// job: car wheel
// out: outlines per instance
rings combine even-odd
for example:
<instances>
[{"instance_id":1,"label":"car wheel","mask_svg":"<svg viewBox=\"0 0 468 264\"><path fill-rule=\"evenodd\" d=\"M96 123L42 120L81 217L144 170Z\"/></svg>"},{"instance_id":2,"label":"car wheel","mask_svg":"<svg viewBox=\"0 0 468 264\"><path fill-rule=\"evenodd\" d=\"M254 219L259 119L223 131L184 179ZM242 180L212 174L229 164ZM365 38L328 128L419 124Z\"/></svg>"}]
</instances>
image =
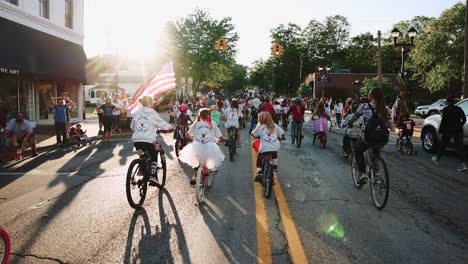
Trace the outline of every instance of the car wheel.
<instances>
[{"instance_id":1,"label":"car wheel","mask_svg":"<svg viewBox=\"0 0 468 264\"><path fill-rule=\"evenodd\" d=\"M432 128L427 128L425 129L424 129L421 135L422 144L423 148L426 152L433 153L434 153L437 151L438 145L438 139L435 130Z\"/></svg>"},{"instance_id":2,"label":"car wheel","mask_svg":"<svg viewBox=\"0 0 468 264\"><path fill-rule=\"evenodd\" d=\"M428 112L428 116L432 116L438 114L438 111L436 110L432 110Z\"/></svg>"}]
</instances>

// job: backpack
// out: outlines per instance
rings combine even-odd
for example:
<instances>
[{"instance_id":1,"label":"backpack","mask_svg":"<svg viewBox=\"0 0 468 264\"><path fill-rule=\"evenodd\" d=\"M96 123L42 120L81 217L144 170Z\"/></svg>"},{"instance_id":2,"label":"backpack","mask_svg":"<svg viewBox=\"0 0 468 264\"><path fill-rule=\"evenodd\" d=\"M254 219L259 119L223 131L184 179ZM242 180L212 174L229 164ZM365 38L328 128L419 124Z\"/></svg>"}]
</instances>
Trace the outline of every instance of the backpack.
<instances>
[{"instance_id":1,"label":"backpack","mask_svg":"<svg viewBox=\"0 0 468 264\"><path fill-rule=\"evenodd\" d=\"M382 145L382 146L388 143L389 135L389 131L385 123L375 112L371 104L368 104L368 105L372 112L372 116L371 117L368 121L366 126L364 130L364 140L370 144L373 145Z\"/></svg>"}]
</instances>

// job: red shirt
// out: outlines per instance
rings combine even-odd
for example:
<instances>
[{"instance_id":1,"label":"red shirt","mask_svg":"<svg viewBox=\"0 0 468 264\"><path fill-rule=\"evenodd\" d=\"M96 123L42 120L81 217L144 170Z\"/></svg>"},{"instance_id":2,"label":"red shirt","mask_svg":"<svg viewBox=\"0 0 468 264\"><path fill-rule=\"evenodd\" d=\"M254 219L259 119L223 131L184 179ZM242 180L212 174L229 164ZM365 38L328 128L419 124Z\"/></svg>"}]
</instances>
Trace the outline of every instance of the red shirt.
<instances>
[{"instance_id":1,"label":"red shirt","mask_svg":"<svg viewBox=\"0 0 468 264\"><path fill-rule=\"evenodd\" d=\"M262 105L259 110L261 111L259 112L269 112L272 116L273 117L275 113L273 106L270 102L267 102L263 104Z\"/></svg>"},{"instance_id":2,"label":"red shirt","mask_svg":"<svg viewBox=\"0 0 468 264\"><path fill-rule=\"evenodd\" d=\"M301 104L297 105L295 104L291 106L289 111L288 114L292 114L293 120L296 121L303 121L303 117L305 112L305 109L303 105Z\"/></svg>"},{"instance_id":3,"label":"red shirt","mask_svg":"<svg viewBox=\"0 0 468 264\"><path fill-rule=\"evenodd\" d=\"M405 119L398 124L398 128L402 129L402 136L412 136L414 131L415 123L412 119Z\"/></svg>"}]
</instances>

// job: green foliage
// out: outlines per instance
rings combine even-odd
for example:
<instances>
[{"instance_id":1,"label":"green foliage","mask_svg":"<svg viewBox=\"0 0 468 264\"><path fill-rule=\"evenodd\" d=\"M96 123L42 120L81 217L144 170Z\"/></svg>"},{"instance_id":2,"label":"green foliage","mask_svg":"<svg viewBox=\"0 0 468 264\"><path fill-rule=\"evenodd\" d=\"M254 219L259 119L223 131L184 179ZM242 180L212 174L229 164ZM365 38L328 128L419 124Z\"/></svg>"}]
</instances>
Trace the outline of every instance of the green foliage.
<instances>
[{"instance_id":1,"label":"green foliage","mask_svg":"<svg viewBox=\"0 0 468 264\"><path fill-rule=\"evenodd\" d=\"M233 63L238 39L238 35L234 30L234 26L230 17L223 18L219 21L214 19L205 11L198 9L192 13L174 23L169 23L166 28L167 36L166 54L176 59L176 76L193 76L193 93L195 94L201 82L211 87L219 87L225 82L232 79L231 73L236 71L232 68L237 66ZM215 49L215 43L218 38L223 38L227 40L229 44L229 49L225 51L220 52Z\"/></svg>"},{"instance_id":2,"label":"green foliage","mask_svg":"<svg viewBox=\"0 0 468 264\"><path fill-rule=\"evenodd\" d=\"M311 97L312 95L312 90L310 86L306 83L304 82L298 87L297 91L297 95L301 97Z\"/></svg>"},{"instance_id":3,"label":"green foliage","mask_svg":"<svg viewBox=\"0 0 468 264\"><path fill-rule=\"evenodd\" d=\"M383 77L382 78L382 87L384 96L386 96L393 99L394 98L399 94L399 89L390 79ZM360 90L360 92L361 96L366 97L369 93L369 91L373 88L377 88L378 86L378 77L377 77L370 79L366 79L363 81L363 85Z\"/></svg>"},{"instance_id":4,"label":"green foliage","mask_svg":"<svg viewBox=\"0 0 468 264\"><path fill-rule=\"evenodd\" d=\"M432 92L444 92L459 96L461 92L463 71L464 69L464 30L465 24L464 20L465 12L465 5L461 2L456 4L451 8L444 11L439 18L429 21L425 32L416 39L415 46L410 54L408 66L414 73L413 79L420 81L424 87L428 89Z\"/></svg>"}]
</instances>

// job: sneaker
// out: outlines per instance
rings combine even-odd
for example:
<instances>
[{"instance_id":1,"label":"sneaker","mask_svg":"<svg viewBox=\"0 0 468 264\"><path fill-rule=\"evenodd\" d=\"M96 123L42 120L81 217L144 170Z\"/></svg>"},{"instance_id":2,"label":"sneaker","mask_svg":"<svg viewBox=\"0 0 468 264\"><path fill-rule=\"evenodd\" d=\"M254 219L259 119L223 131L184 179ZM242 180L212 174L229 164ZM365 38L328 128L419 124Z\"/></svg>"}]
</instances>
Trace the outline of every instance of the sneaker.
<instances>
[{"instance_id":1,"label":"sneaker","mask_svg":"<svg viewBox=\"0 0 468 264\"><path fill-rule=\"evenodd\" d=\"M365 184L367 182L368 178L366 174L364 173L362 173L357 183L361 185Z\"/></svg>"},{"instance_id":2,"label":"sneaker","mask_svg":"<svg viewBox=\"0 0 468 264\"><path fill-rule=\"evenodd\" d=\"M237 144L237 148L242 148L241 144Z\"/></svg>"},{"instance_id":3,"label":"sneaker","mask_svg":"<svg viewBox=\"0 0 468 264\"><path fill-rule=\"evenodd\" d=\"M101 130L99 130L98 135L103 135L103 131Z\"/></svg>"},{"instance_id":4,"label":"sneaker","mask_svg":"<svg viewBox=\"0 0 468 264\"><path fill-rule=\"evenodd\" d=\"M157 176L153 176L153 175L149 177L149 185L152 186L156 186L158 182L158 181L156 177Z\"/></svg>"},{"instance_id":5,"label":"sneaker","mask_svg":"<svg viewBox=\"0 0 468 264\"><path fill-rule=\"evenodd\" d=\"M34 157L38 156L38 152L37 151L33 151L32 154L33 158ZM465 168L466 170L466 167Z\"/></svg>"},{"instance_id":6,"label":"sneaker","mask_svg":"<svg viewBox=\"0 0 468 264\"><path fill-rule=\"evenodd\" d=\"M196 178L194 175L190 180L190 185L195 185L196 183Z\"/></svg>"},{"instance_id":7,"label":"sneaker","mask_svg":"<svg viewBox=\"0 0 468 264\"><path fill-rule=\"evenodd\" d=\"M263 178L261 174L257 174L254 180L256 182L262 183L262 178Z\"/></svg>"},{"instance_id":8,"label":"sneaker","mask_svg":"<svg viewBox=\"0 0 468 264\"><path fill-rule=\"evenodd\" d=\"M465 163L463 161L459 167L458 167L457 171L462 172L466 171L467 169L467 167Z\"/></svg>"},{"instance_id":9,"label":"sneaker","mask_svg":"<svg viewBox=\"0 0 468 264\"><path fill-rule=\"evenodd\" d=\"M437 156L433 156L432 158L432 162L436 165L439 166L439 161L438 163L439 160Z\"/></svg>"}]
</instances>

